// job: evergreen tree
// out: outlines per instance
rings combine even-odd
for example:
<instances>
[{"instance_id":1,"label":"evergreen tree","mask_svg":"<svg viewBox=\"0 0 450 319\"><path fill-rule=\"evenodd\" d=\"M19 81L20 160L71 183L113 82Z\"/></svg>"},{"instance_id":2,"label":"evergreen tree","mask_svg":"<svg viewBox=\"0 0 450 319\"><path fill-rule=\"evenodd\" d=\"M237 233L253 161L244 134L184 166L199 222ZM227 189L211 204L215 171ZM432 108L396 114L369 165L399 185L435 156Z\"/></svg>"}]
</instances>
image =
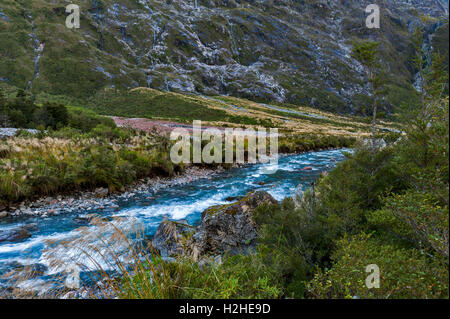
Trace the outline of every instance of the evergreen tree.
<instances>
[{"instance_id":1,"label":"evergreen tree","mask_svg":"<svg viewBox=\"0 0 450 319\"><path fill-rule=\"evenodd\" d=\"M368 81L371 87L372 103L372 154L375 147L376 119L377 115L378 100L384 93L384 87L386 75L377 59L379 43L377 42L367 41L355 45L352 51L352 57L362 64L366 69L368 73Z\"/></svg>"}]
</instances>

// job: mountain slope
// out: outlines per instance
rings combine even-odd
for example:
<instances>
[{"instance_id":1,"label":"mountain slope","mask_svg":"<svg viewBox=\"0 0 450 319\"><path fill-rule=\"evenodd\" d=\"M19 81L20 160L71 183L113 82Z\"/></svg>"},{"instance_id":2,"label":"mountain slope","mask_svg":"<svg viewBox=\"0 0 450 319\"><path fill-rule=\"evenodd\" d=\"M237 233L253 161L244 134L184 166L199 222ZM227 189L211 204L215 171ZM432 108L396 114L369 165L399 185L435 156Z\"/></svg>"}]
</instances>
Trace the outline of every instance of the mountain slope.
<instances>
[{"instance_id":1,"label":"mountain slope","mask_svg":"<svg viewBox=\"0 0 450 319\"><path fill-rule=\"evenodd\" d=\"M412 50L409 39L411 30L420 23L421 16L425 14L435 18L448 15L448 4L441 0L411 1L378 1L382 10L382 28L378 30L367 29L364 25L365 17L364 9L371 1L343 0L336 1L314 0L268 0L250 1L218 0L165 0L112 1L108 0L77 1L81 8L81 28L71 30L65 27L67 1L23 0L19 1L3 0L0 6L0 79L12 85L30 89L33 93L42 92L86 98L108 87L129 89L141 86L171 91L198 93L208 95L232 95L259 101L274 101L308 105L330 111L347 112L363 112L366 89L363 70L350 56L353 40L370 39L380 41L386 67L390 72L390 84L401 96L391 100L392 104L411 93L414 71L409 62ZM436 19L431 19L432 26L440 22Z\"/></svg>"}]
</instances>

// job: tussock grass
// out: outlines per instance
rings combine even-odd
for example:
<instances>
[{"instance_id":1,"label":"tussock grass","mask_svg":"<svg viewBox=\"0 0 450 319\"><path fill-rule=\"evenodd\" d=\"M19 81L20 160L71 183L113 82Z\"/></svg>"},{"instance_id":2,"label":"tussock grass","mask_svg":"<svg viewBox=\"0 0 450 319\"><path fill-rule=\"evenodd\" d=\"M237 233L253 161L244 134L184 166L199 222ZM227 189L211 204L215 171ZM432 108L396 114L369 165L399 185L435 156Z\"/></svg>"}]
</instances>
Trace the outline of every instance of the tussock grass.
<instances>
[{"instance_id":1,"label":"tussock grass","mask_svg":"<svg viewBox=\"0 0 450 319\"><path fill-rule=\"evenodd\" d=\"M125 185L144 177L158 175L172 176L178 167L171 162L169 156L169 144L165 138L148 133L144 134L131 134L119 129L120 134L107 128L100 128L89 135L74 134L71 138L59 131L54 136L32 137L15 137L0 141L0 201L10 202L22 200L38 196L45 196L61 192L92 188L101 186L108 187L111 192L119 190Z\"/></svg>"}]
</instances>

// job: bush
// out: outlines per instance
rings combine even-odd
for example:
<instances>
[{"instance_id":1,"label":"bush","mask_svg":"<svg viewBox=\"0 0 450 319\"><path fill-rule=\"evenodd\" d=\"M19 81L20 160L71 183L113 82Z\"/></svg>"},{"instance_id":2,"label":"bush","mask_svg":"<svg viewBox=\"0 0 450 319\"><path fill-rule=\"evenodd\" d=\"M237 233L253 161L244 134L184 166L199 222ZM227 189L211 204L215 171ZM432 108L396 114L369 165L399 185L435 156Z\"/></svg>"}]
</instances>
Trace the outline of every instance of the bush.
<instances>
[{"instance_id":1,"label":"bush","mask_svg":"<svg viewBox=\"0 0 450 319\"><path fill-rule=\"evenodd\" d=\"M105 127L115 128L116 126L113 119L107 117L101 116L92 111L83 108L75 107L71 107L67 110L69 110L69 117L68 121L69 121L68 125L73 128L80 130L82 132L90 132L94 128L100 125L107 126Z\"/></svg>"},{"instance_id":2,"label":"bush","mask_svg":"<svg viewBox=\"0 0 450 319\"><path fill-rule=\"evenodd\" d=\"M423 299L436 298L448 298L448 284L449 276L448 269L441 259L434 256L427 256L412 248L407 249L385 244L373 238L369 235L363 233L352 237L345 237L337 242L337 248L332 257L334 262L332 268L324 271L320 270L308 286L308 293L314 298L398 298L419 298ZM369 273L365 272L367 265L376 264L380 270L380 288L368 289L365 282Z\"/></svg>"},{"instance_id":3,"label":"bush","mask_svg":"<svg viewBox=\"0 0 450 319\"><path fill-rule=\"evenodd\" d=\"M258 255L263 263L269 268L274 270L278 279L277 280L283 289L284 296L299 298L303 297L305 289L305 284L312 274L314 261L320 253L318 249L318 243L323 237L316 237L316 242L310 242L308 236L318 231L308 222L308 217L304 210L296 208L293 200L288 198L283 201L280 205L264 205L257 208L254 214L255 221L260 225L258 243Z\"/></svg>"},{"instance_id":4,"label":"bush","mask_svg":"<svg viewBox=\"0 0 450 319\"><path fill-rule=\"evenodd\" d=\"M180 259L175 262L166 262L153 255L152 259L138 267L135 275L124 277L117 290L120 298L129 299L154 298L209 299L271 298L280 298L281 291L275 280L276 276L273 270L260 263L256 256L241 256L225 257L223 264L209 263L201 267L190 259Z\"/></svg>"},{"instance_id":5,"label":"bush","mask_svg":"<svg viewBox=\"0 0 450 319\"><path fill-rule=\"evenodd\" d=\"M418 192L414 190L410 190L402 194L393 195L385 199L385 207L380 212L375 212L372 216L372 223L380 226L384 226L386 230L390 231L402 238L414 243L416 247L424 249L430 249L448 259L448 244L449 222L448 205L439 205L439 199L434 194Z\"/></svg>"}]
</instances>

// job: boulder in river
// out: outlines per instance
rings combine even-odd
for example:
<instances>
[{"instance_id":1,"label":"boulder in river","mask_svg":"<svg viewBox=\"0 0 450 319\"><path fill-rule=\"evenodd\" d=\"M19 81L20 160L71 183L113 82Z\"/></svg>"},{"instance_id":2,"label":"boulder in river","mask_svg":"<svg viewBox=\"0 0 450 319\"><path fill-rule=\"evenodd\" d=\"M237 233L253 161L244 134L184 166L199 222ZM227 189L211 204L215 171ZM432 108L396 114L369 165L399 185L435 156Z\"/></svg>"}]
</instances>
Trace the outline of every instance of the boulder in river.
<instances>
[{"instance_id":1,"label":"boulder in river","mask_svg":"<svg viewBox=\"0 0 450 319\"><path fill-rule=\"evenodd\" d=\"M86 225L89 224L94 216L91 214L87 214L89 215L80 215L73 218L73 221L78 224L82 224Z\"/></svg>"},{"instance_id":2,"label":"boulder in river","mask_svg":"<svg viewBox=\"0 0 450 319\"><path fill-rule=\"evenodd\" d=\"M37 263L36 264L24 265L14 265L12 270L3 274L1 278L17 285L25 281L39 277L45 274L47 270L47 266Z\"/></svg>"},{"instance_id":3,"label":"boulder in river","mask_svg":"<svg viewBox=\"0 0 450 319\"><path fill-rule=\"evenodd\" d=\"M29 224L24 226L23 226L9 230L0 231L0 242L5 241L13 241L11 242L20 241L26 239L32 236L30 232L36 230L38 225L34 224Z\"/></svg>"},{"instance_id":4,"label":"boulder in river","mask_svg":"<svg viewBox=\"0 0 450 319\"><path fill-rule=\"evenodd\" d=\"M205 210L202 214L202 220L198 232L194 235L196 251L201 255L211 253L218 254L226 252L233 254L244 252L249 248L254 246L257 235L257 226L252 217L255 209L262 204L274 204L278 203L269 193L262 191L248 193L243 199L231 204L211 207Z\"/></svg>"},{"instance_id":5,"label":"boulder in river","mask_svg":"<svg viewBox=\"0 0 450 319\"><path fill-rule=\"evenodd\" d=\"M26 265L16 270L22 272L24 277L28 279L35 278L40 276L44 274L47 270L47 266L37 263L36 264Z\"/></svg>"},{"instance_id":6,"label":"boulder in river","mask_svg":"<svg viewBox=\"0 0 450 319\"><path fill-rule=\"evenodd\" d=\"M197 227L190 226L185 221L179 222L165 221L159 225L152 242L153 247L160 251L161 256L166 257L178 255L182 255L191 257L196 261L205 256L216 256L225 253L234 254L245 253L254 246L257 236L257 226L253 219L253 211L259 206L263 204L275 204L278 202L267 192L259 191L248 193L244 198L236 202L230 204L213 206L202 212L201 224Z\"/></svg>"}]
</instances>

